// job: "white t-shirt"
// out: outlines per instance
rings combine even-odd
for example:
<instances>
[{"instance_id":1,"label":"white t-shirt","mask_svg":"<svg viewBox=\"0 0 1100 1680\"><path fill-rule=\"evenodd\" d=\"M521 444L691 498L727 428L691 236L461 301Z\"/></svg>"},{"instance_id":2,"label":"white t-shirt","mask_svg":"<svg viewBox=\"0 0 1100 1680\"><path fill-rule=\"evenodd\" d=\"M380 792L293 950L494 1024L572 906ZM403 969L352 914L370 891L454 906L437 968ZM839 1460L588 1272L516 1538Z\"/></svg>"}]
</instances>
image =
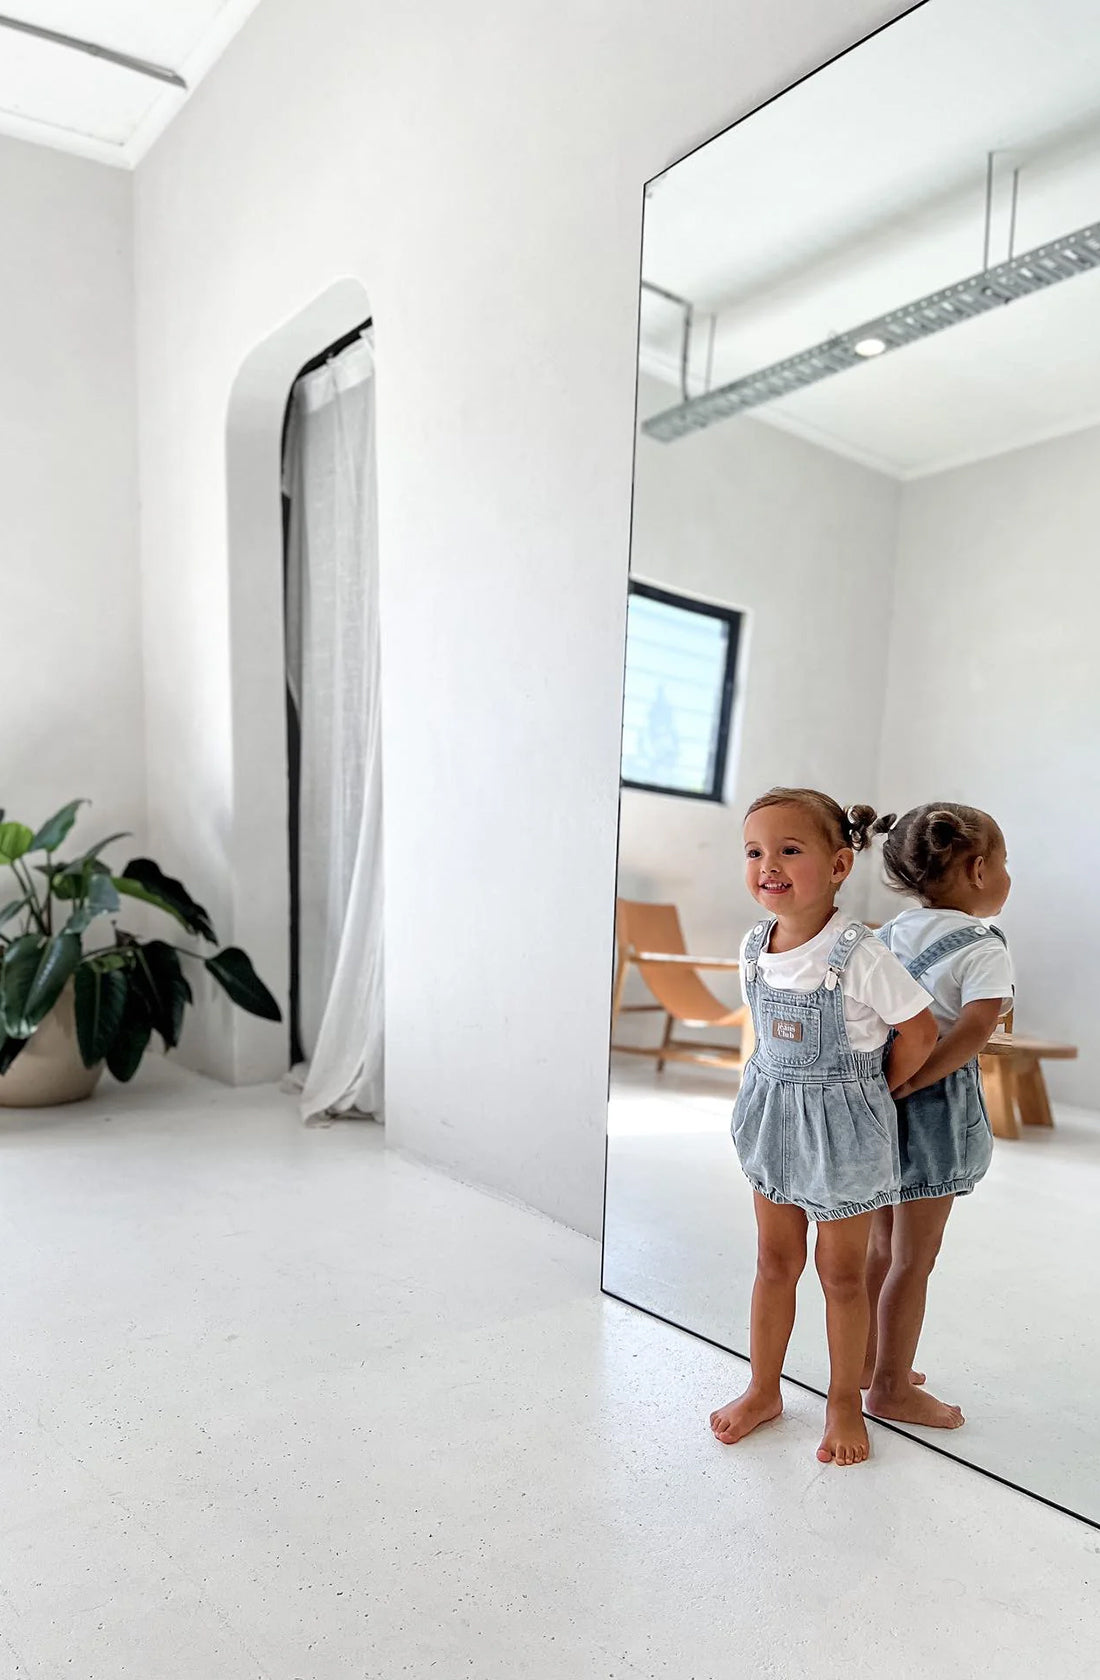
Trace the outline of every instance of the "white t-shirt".
<instances>
[{"instance_id":1,"label":"white t-shirt","mask_svg":"<svg viewBox=\"0 0 1100 1680\"><path fill-rule=\"evenodd\" d=\"M881 940L872 933L860 941L845 967L841 980L845 1021L852 1050L873 1051L882 1047L889 1037L889 1027L905 1022L929 1007L932 998L909 974ZM830 954L852 918L837 912L818 936L799 947L779 954L761 953L758 964L758 976L775 989L811 993L824 983ZM741 945L742 996L747 1003L744 967L748 933Z\"/></svg>"},{"instance_id":2,"label":"white t-shirt","mask_svg":"<svg viewBox=\"0 0 1100 1680\"><path fill-rule=\"evenodd\" d=\"M987 932L983 938L935 965L921 982L932 995L932 1011L941 1030L953 1026L965 1005L977 1000L999 999L1003 1016L1013 1007L1014 974L1010 954L1001 939ZM915 908L901 912L891 923L890 947L901 962L908 964L944 936L965 927L986 928L986 923L961 911L947 909Z\"/></svg>"}]
</instances>

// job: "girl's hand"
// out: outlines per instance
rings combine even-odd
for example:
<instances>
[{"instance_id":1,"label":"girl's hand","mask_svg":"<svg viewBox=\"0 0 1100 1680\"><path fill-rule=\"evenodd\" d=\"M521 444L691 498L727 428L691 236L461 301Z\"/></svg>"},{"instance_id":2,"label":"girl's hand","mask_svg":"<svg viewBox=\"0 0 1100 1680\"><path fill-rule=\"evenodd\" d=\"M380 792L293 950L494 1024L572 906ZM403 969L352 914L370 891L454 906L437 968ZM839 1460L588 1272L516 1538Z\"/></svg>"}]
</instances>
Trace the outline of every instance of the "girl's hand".
<instances>
[{"instance_id":1,"label":"girl's hand","mask_svg":"<svg viewBox=\"0 0 1100 1680\"><path fill-rule=\"evenodd\" d=\"M926 1008L914 1017L895 1026L895 1034L885 1071L891 1094L897 1096L913 1079L918 1070L922 1068L934 1049L938 1035L937 1025L930 1009Z\"/></svg>"},{"instance_id":2,"label":"girl's hand","mask_svg":"<svg viewBox=\"0 0 1100 1680\"><path fill-rule=\"evenodd\" d=\"M938 1042L925 1062L911 1074L905 1094L909 1095L933 1085L968 1063L984 1049L995 1029L1000 1015L1001 999L975 1000L964 1006L957 1020Z\"/></svg>"}]
</instances>

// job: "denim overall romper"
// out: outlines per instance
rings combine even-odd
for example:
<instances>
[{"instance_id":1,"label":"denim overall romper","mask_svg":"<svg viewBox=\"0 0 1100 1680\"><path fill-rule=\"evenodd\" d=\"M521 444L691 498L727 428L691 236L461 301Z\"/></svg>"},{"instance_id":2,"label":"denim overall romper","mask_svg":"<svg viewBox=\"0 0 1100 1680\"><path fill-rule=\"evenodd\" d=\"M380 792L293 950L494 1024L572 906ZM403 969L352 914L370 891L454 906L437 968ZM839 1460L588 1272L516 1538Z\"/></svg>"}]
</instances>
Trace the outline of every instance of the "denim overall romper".
<instances>
[{"instance_id":1,"label":"denim overall romper","mask_svg":"<svg viewBox=\"0 0 1100 1680\"><path fill-rule=\"evenodd\" d=\"M898 1121L902 1201L969 1194L988 1169L993 1151L992 1132L982 1092L977 1058L962 1068L898 1103ZM979 923L947 933L904 966L919 984L938 963L992 936L1008 944L999 929ZM892 922L876 931L890 949Z\"/></svg>"},{"instance_id":2,"label":"denim overall romper","mask_svg":"<svg viewBox=\"0 0 1100 1680\"><path fill-rule=\"evenodd\" d=\"M797 1205L815 1222L849 1217L898 1202L899 1164L895 1108L884 1077L884 1049L861 1053L850 1048L844 1014L842 977L853 952L870 931L859 922L845 927L831 951L823 984L810 993L771 988L758 972L759 956L768 946L775 918L757 924L745 946L743 976L757 1040L738 1093L731 1130L742 1168L754 1189L773 1202Z\"/></svg>"}]
</instances>

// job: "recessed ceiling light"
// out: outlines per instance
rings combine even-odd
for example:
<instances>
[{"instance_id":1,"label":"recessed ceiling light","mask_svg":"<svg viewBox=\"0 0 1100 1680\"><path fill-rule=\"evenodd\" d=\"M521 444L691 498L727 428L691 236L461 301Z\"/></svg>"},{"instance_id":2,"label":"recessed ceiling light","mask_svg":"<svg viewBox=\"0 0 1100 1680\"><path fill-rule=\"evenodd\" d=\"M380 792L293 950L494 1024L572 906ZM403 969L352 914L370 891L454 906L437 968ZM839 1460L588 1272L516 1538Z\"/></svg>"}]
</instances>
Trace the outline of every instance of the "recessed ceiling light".
<instances>
[{"instance_id":1,"label":"recessed ceiling light","mask_svg":"<svg viewBox=\"0 0 1100 1680\"><path fill-rule=\"evenodd\" d=\"M881 337L867 337L856 342L853 347L855 354L866 359L872 358L882 354L887 348L886 342Z\"/></svg>"}]
</instances>

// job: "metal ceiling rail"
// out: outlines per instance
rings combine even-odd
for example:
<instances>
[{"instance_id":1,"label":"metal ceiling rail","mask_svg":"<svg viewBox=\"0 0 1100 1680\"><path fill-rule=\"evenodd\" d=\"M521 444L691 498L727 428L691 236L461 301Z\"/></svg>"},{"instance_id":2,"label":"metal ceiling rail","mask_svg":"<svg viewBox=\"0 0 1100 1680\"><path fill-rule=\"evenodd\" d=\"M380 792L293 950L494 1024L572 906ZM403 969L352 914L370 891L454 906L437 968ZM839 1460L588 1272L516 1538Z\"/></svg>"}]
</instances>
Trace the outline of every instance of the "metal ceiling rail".
<instances>
[{"instance_id":1,"label":"metal ceiling rail","mask_svg":"<svg viewBox=\"0 0 1100 1680\"><path fill-rule=\"evenodd\" d=\"M835 374L861 364L868 358L855 347L868 341L882 341L880 354L890 352L1078 275L1100 268L1100 222L1087 226L857 326L851 330L653 416L643 422L642 430L649 436L669 443L731 416L781 398Z\"/></svg>"},{"instance_id":2,"label":"metal ceiling rail","mask_svg":"<svg viewBox=\"0 0 1100 1680\"><path fill-rule=\"evenodd\" d=\"M187 83L176 71L95 43L65 34L27 21L0 14L0 27L71 50L76 51L186 91Z\"/></svg>"}]
</instances>

